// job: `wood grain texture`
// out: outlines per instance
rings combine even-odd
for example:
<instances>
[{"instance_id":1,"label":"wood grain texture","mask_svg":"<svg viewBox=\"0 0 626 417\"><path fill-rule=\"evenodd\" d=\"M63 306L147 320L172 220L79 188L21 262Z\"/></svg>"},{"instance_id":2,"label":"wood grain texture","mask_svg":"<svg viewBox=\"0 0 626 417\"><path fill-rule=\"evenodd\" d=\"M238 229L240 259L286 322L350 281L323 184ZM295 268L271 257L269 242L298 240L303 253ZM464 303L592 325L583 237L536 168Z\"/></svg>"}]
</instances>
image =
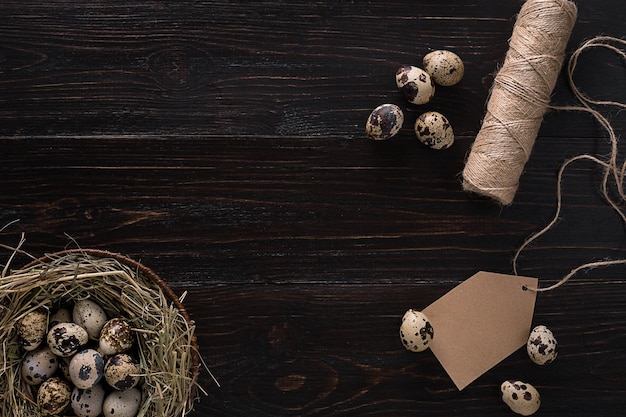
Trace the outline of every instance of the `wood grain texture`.
<instances>
[{"instance_id":1,"label":"wood grain texture","mask_svg":"<svg viewBox=\"0 0 626 417\"><path fill-rule=\"evenodd\" d=\"M563 160L581 153L605 156L609 151L605 133L584 113L548 112L513 205L504 208L462 192L460 182L465 157L480 126L493 75L503 58L520 1L206 1L139 1L107 2L62 0L49 3L0 1L0 191L0 225L20 218L20 222L0 234L0 244L15 245L20 231L26 232L26 250L36 256L77 245L119 252L143 262L168 282L176 293L189 292L184 304L196 322L202 356L222 386L217 388L205 372L201 382L208 392L190 416L500 416L508 413L497 392L503 379L527 379L542 392L542 416L622 416L626 405L626 291L623 268L614 267L585 272L557 291L539 296L534 322L549 325L562 345L558 360L548 367L532 366L521 350L459 393L430 352L414 355L404 350L397 335L400 318L407 308L422 308L480 269L509 274L515 248L550 219L555 209L556 173ZM564 183L564 211L557 227L521 255L520 272L550 284L583 262L624 256L624 225L599 197L601 174L591 163L579 162L569 170ZM420 64L423 54L439 47L453 50L465 59L466 75L461 85L438 89L433 102L421 107L404 104L392 78L399 64ZM590 51L582 57L576 79L583 91L603 99L626 100L625 64L608 51ZM624 37L625 8L619 0L578 1L579 17L567 51L596 34ZM413 138L412 123L422 110L440 110L451 120L457 137L454 147L442 153L424 148ZM384 102L400 104L408 118L399 136L380 144L364 139L364 123L371 109ZM565 81L560 78L552 102L559 104L575 103ZM626 127L623 113L604 107L622 138Z\"/></svg>"}]
</instances>

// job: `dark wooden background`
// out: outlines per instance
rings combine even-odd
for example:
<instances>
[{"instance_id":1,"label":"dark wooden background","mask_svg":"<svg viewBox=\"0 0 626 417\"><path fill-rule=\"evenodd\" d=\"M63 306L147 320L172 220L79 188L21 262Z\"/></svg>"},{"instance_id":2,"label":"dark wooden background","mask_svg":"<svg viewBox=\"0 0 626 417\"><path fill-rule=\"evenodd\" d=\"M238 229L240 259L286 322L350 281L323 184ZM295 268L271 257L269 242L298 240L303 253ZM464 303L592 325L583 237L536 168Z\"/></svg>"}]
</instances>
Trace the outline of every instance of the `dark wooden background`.
<instances>
[{"instance_id":1,"label":"dark wooden background","mask_svg":"<svg viewBox=\"0 0 626 417\"><path fill-rule=\"evenodd\" d=\"M548 368L532 365L522 349L459 393L431 353L411 354L403 349L397 334L402 313L410 307L421 309L479 270L510 273L513 253L526 237L545 225L555 211L556 170L567 158L584 152L604 157L608 152L606 135L588 115L551 111L546 117L513 206L503 207L461 191L460 176L466 154L479 128L494 73L503 58L520 1L481 0L291 1L0 1L0 223L19 222L0 235L2 243L15 244L21 230L27 234L25 250L36 256L76 246L111 250L141 261L167 280L176 293L189 292L185 303L196 322L201 354L222 386L218 388L205 372L201 382L210 395L201 398L192 416L492 416L511 415L499 397L499 384L510 377L533 383L543 395L542 416L623 416L626 405L626 268L604 268L581 274L561 289L539 296L534 323L549 325L562 345L558 360ZM519 272L550 284L583 262L626 257L624 225L599 196L600 171L582 161L569 170L564 185L564 209L560 225L523 253ZM420 65L425 52L445 48L457 52L466 62L466 76L460 85L439 89L433 102L421 107L406 106L395 88L394 71L402 64ZM609 52L592 51L584 55L576 79L589 95L625 101L625 63ZM626 9L622 0L579 0L579 18L567 51L598 34L625 36ZM412 121L423 110L438 110L448 115L458 137L454 147L441 153L418 144L412 133ZM398 138L376 144L364 137L364 123L371 109L388 101L406 109L407 121ZM556 104L576 104L562 78L553 96ZM626 129L625 114L603 107L621 137Z\"/></svg>"}]
</instances>

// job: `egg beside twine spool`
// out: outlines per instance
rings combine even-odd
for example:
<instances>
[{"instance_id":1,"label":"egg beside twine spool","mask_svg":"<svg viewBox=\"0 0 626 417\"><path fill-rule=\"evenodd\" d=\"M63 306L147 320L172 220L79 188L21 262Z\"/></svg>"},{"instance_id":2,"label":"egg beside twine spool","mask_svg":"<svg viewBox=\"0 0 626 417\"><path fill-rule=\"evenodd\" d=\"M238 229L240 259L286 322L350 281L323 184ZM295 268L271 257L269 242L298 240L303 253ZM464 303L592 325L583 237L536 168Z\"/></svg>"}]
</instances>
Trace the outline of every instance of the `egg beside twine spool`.
<instances>
[{"instance_id":1,"label":"egg beside twine spool","mask_svg":"<svg viewBox=\"0 0 626 417\"><path fill-rule=\"evenodd\" d=\"M520 177L529 158L564 60L566 47L576 20L577 8L571 0L527 0L521 8L514 26L505 60L494 81L481 128L468 155L463 172L463 190L489 197L504 205L511 204L517 191Z\"/></svg>"}]
</instances>

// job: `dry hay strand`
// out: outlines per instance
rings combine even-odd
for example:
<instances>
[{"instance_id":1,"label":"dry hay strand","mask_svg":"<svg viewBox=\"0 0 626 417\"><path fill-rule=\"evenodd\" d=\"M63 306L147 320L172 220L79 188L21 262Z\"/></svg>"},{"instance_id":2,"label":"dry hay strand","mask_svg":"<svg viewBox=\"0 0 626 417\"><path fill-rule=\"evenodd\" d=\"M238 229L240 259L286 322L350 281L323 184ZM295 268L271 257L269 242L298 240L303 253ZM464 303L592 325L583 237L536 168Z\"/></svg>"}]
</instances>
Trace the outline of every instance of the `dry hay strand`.
<instances>
[{"instance_id":1,"label":"dry hay strand","mask_svg":"<svg viewBox=\"0 0 626 417\"><path fill-rule=\"evenodd\" d=\"M191 410L199 388L197 384L200 360L195 334L195 325L190 319L181 302L160 277L143 265L121 255L105 251L76 249L60 252L34 261L21 269L10 271L5 268L0 279L0 341L2 348L0 367L0 416L24 415L40 417L36 401L36 389L22 381L21 366L24 354L14 324L28 313L39 308L44 308L50 313L62 306L70 305L81 299L87 298L99 304L106 312L109 318L126 317L135 331L137 358L143 371L142 404L137 416L156 417L183 416Z\"/></svg>"}]
</instances>

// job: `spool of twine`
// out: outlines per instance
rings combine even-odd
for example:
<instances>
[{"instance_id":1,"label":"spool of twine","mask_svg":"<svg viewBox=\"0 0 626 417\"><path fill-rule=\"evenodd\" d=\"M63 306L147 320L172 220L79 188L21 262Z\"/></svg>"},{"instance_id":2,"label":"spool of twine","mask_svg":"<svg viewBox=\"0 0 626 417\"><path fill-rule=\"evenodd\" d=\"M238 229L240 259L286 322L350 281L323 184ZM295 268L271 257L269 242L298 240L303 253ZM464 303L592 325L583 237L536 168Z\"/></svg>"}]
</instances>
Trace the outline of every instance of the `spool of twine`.
<instances>
[{"instance_id":1,"label":"spool of twine","mask_svg":"<svg viewBox=\"0 0 626 417\"><path fill-rule=\"evenodd\" d=\"M520 177L529 158L563 62L568 41L576 19L577 9L574 3L568 0L528 0L523 4L515 23L504 63L495 77L483 122L467 159L463 173L463 189L489 197L504 205L511 204L517 191Z\"/></svg>"}]
</instances>

